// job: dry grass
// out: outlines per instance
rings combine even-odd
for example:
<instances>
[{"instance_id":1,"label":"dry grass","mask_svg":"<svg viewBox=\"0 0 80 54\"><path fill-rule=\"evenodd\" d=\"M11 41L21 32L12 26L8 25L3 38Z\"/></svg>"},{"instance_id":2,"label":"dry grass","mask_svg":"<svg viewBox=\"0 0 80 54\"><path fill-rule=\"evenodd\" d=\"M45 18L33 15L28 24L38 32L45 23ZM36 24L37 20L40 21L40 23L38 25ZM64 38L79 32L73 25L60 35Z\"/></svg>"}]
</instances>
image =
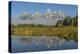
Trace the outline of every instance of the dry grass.
<instances>
[{"instance_id":1,"label":"dry grass","mask_svg":"<svg viewBox=\"0 0 80 54\"><path fill-rule=\"evenodd\" d=\"M31 27L26 27L26 28L14 28L12 29L13 32L12 33L13 35L24 35L24 36L42 36L42 35L45 35L45 36L59 36L59 37L68 38L68 39L72 37L73 38L73 35L75 39L75 36L76 36L76 39L78 35L77 35L78 30L77 27L52 27L52 28L49 28L49 27L35 28L35 27L32 27L32 28ZM74 36L74 35L76 35Z\"/></svg>"}]
</instances>

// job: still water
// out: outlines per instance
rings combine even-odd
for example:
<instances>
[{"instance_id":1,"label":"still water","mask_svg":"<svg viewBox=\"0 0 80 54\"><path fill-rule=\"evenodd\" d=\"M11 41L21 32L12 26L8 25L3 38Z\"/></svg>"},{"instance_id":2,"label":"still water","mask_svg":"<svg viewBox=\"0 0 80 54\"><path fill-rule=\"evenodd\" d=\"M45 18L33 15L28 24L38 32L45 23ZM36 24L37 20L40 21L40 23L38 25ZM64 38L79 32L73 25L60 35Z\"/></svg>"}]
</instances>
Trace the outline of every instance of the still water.
<instances>
[{"instance_id":1,"label":"still water","mask_svg":"<svg viewBox=\"0 0 80 54\"><path fill-rule=\"evenodd\" d=\"M79 46L78 45L75 41L71 40L65 40L65 39L54 36L11 36L12 42L12 52L25 52L38 51L52 50L58 50L71 49L75 49Z\"/></svg>"}]
</instances>

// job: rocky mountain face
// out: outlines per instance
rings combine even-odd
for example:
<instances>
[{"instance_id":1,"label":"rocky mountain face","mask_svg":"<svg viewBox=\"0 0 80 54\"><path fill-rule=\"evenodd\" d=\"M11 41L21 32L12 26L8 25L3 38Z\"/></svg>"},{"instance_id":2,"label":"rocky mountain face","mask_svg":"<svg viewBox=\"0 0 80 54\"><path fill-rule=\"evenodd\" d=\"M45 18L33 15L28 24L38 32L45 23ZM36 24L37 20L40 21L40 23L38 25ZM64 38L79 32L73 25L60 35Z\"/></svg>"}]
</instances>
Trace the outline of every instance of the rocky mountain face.
<instances>
[{"instance_id":1,"label":"rocky mountain face","mask_svg":"<svg viewBox=\"0 0 80 54\"><path fill-rule=\"evenodd\" d=\"M26 12L15 18L12 18L12 24L25 24L23 23L29 24L33 23L36 24L40 24L51 25L55 25L58 20L63 20L65 18L65 14L63 12L59 11L52 11L49 9L48 9L44 12L46 13L41 14L41 13L37 11L33 14L27 13Z\"/></svg>"},{"instance_id":2,"label":"rocky mountain face","mask_svg":"<svg viewBox=\"0 0 80 54\"><path fill-rule=\"evenodd\" d=\"M25 18L29 17L28 18L32 17L33 19L33 17L36 18L64 18L65 16L63 12L59 11L52 11L49 9L48 8L44 14L41 14L41 13L37 11L33 14L25 13L22 14L22 16L27 16Z\"/></svg>"}]
</instances>

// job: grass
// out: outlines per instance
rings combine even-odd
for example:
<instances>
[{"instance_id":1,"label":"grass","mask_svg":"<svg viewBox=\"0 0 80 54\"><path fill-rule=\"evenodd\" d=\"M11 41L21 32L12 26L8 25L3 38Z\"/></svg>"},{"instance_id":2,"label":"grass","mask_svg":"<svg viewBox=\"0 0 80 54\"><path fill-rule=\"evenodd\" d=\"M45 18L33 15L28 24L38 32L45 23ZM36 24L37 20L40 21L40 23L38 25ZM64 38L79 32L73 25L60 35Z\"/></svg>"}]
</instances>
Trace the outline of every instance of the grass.
<instances>
[{"instance_id":1,"label":"grass","mask_svg":"<svg viewBox=\"0 0 80 54\"><path fill-rule=\"evenodd\" d=\"M17 35L30 36L44 36L42 35L49 36L56 36L61 37L67 39L71 39L77 41L78 37L78 33L77 35L78 31L77 27L69 27L71 26L67 27L66 26L64 27L35 27L37 28L33 27L29 27L19 28L13 28L11 29L12 33L11 31L12 35Z\"/></svg>"}]
</instances>

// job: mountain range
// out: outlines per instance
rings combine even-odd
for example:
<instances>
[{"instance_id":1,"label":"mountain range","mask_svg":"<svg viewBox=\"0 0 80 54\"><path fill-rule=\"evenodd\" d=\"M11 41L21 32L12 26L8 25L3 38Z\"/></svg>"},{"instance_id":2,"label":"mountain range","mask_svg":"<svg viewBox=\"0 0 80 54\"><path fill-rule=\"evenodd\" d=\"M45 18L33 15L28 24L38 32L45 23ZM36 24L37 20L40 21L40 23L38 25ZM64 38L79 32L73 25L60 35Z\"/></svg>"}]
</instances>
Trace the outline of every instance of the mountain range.
<instances>
[{"instance_id":1,"label":"mountain range","mask_svg":"<svg viewBox=\"0 0 80 54\"><path fill-rule=\"evenodd\" d=\"M52 11L49 9L48 8L45 12L45 13L42 14L38 11L37 11L33 14L32 14L25 12L15 18L12 18L12 24L33 24L31 23L36 24L40 24L51 25L55 25L58 20L63 20L65 18L65 14L63 12L59 11Z\"/></svg>"},{"instance_id":2,"label":"mountain range","mask_svg":"<svg viewBox=\"0 0 80 54\"><path fill-rule=\"evenodd\" d=\"M38 11L37 11L33 14L27 13L25 12L19 16L17 17L22 19L33 18L64 18L65 16L65 14L63 12L59 11L52 11L49 9L48 8L44 14L42 14Z\"/></svg>"}]
</instances>

